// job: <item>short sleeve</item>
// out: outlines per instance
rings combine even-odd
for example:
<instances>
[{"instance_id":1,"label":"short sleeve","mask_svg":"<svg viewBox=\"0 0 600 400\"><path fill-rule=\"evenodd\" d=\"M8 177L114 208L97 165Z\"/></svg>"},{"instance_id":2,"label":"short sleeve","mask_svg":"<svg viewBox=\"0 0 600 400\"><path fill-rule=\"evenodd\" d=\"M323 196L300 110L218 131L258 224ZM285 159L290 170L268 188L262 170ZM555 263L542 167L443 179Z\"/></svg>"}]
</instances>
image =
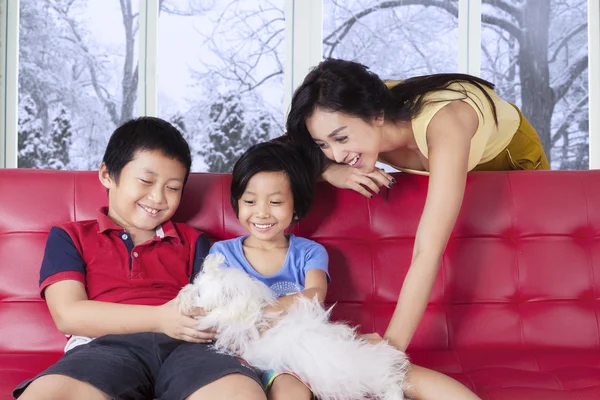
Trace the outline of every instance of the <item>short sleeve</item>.
<instances>
[{"instance_id":1,"label":"short sleeve","mask_svg":"<svg viewBox=\"0 0 600 400\"><path fill-rule=\"evenodd\" d=\"M194 257L194 261L192 273L190 277L190 282L194 281L193 280L202 269L203 263L207 255L209 254L210 244L206 234L201 234L197 239L195 247Z\"/></svg>"},{"instance_id":2,"label":"short sleeve","mask_svg":"<svg viewBox=\"0 0 600 400\"><path fill-rule=\"evenodd\" d=\"M311 242L305 253L304 276L310 270L315 269L319 269L324 271L327 275L328 283L332 282L331 281L328 270L329 259L328 254L326 250L322 245L315 242Z\"/></svg>"},{"instance_id":3,"label":"short sleeve","mask_svg":"<svg viewBox=\"0 0 600 400\"><path fill-rule=\"evenodd\" d=\"M52 227L47 240L40 272L40 294L43 299L45 288L57 282L65 280L73 280L78 281L85 285L85 264L81 255L74 243L70 235L63 229L56 227Z\"/></svg>"},{"instance_id":4,"label":"short sleeve","mask_svg":"<svg viewBox=\"0 0 600 400\"><path fill-rule=\"evenodd\" d=\"M223 247L221 243L222 242L216 242L210 247L209 254L221 253L224 254Z\"/></svg>"}]
</instances>

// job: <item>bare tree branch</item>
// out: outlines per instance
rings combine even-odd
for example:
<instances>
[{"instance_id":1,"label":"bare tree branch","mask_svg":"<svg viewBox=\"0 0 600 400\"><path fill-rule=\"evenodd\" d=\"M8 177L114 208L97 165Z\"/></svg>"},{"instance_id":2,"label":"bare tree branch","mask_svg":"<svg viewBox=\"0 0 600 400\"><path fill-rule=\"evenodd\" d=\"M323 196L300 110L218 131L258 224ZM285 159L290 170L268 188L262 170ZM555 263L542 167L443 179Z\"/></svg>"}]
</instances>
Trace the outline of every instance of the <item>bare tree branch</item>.
<instances>
[{"instance_id":1,"label":"bare tree branch","mask_svg":"<svg viewBox=\"0 0 600 400\"><path fill-rule=\"evenodd\" d=\"M64 20L68 26L73 36L75 41L83 52L86 64L87 64L90 75L92 86L98 98L109 114L113 123L118 124L119 118L116 112L116 106L105 94L106 92L100 84L95 64L92 56L89 51L88 47L85 43L77 28L75 21L67 15L65 10L58 7L53 2L47 1L47 3L54 11L58 13L62 20Z\"/></svg>"},{"instance_id":2,"label":"bare tree branch","mask_svg":"<svg viewBox=\"0 0 600 400\"><path fill-rule=\"evenodd\" d=\"M240 92L241 93L249 92L255 89L268 80L275 76L283 74L283 70L278 70L266 76L255 84L248 87L249 88Z\"/></svg>"},{"instance_id":3,"label":"bare tree branch","mask_svg":"<svg viewBox=\"0 0 600 400\"><path fill-rule=\"evenodd\" d=\"M555 97L555 102L557 102L566 94L573 83L581 74L581 73L587 69L588 65L588 54L587 49L585 47L575 59L555 81L551 86Z\"/></svg>"},{"instance_id":4,"label":"bare tree branch","mask_svg":"<svg viewBox=\"0 0 600 400\"><path fill-rule=\"evenodd\" d=\"M384 1L372 7L367 8L345 21L326 37L324 38L323 43L332 47L329 50L329 57L331 57L335 48L344 38L355 24L361 19L372 13L385 9L393 8L401 6L417 5L422 6L434 6L445 10L455 17L458 17L458 10L453 1L449 0L398 0L396 1Z\"/></svg>"},{"instance_id":5,"label":"bare tree branch","mask_svg":"<svg viewBox=\"0 0 600 400\"><path fill-rule=\"evenodd\" d=\"M498 17L482 13L481 17L482 23L493 25L497 26L506 31L510 34L516 39L520 42L522 41L522 32L520 28L509 21L505 19Z\"/></svg>"},{"instance_id":6,"label":"bare tree branch","mask_svg":"<svg viewBox=\"0 0 600 400\"><path fill-rule=\"evenodd\" d=\"M522 26L522 22L523 12L522 8L509 3L504 0L483 0L482 3L491 5L499 9L504 11L510 15Z\"/></svg>"},{"instance_id":7,"label":"bare tree branch","mask_svg":"<svg viewBox=\"0 0 600 400\"><path fill-rule=\"evenodd\" d=\"M554 50L553 54L549 61L551 63L555 61L562 48L575 36L581 32L587 30L588 25L585 23L573 29L559 40L557 47ZM555 46L553 44L551 47Z\"/></svg>"},{"instance_id":8,"label":"bare tree branch","mask_svg":"<svg viewBox=\"0 0 600 400\"><path fill-rule=\"evenodd\" d=\"M581 107L588 103L589 98L587 94L580 99L580 101L571 109L561 125L556 131L552 138L552 148L562 136L568 136L568 132L567 130L569 126L573 123L575 115L580 111Z\"/></svg>"}]
</instances>

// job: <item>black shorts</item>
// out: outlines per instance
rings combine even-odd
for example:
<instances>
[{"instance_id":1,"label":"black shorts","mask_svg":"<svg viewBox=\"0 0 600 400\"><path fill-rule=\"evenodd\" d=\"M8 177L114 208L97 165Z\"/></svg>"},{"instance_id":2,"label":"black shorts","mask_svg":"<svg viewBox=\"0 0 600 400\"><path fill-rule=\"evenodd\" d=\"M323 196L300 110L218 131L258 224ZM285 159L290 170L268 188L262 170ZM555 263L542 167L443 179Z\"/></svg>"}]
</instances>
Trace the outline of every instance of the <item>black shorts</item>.
<instances>
[{"instance_id":1,"label":"black shorts","mask_svg":"<svg viewBox=\"0 0 600 400\"><path fill-rule=\"evenodd\" d=\"M217 353L210 345L183 342L158 333L138 333L122 335L107 335L96 339L89 343L78 346L65 353L57 363L35 377L20 384L13 392L13 397L18 398L30 383L41 376L55 374L67 376L90 384L114 399L185 399L202 387L228 374L241 374L252 378L260 385L261 381L256 371L242 360L232 356Z\"/></svg>"}]
</instances>

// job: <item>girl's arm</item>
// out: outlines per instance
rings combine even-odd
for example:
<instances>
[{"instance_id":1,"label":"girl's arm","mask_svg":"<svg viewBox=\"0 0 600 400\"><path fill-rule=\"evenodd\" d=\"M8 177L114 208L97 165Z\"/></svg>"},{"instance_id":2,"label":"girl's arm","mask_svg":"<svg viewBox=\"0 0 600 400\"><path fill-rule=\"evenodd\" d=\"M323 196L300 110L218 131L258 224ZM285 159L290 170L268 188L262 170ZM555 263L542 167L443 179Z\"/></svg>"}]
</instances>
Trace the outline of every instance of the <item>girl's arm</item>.
<instances>
[{"instance_id":1,"label":"girl's arm","mask_svg":"<svg viewBox=\"0 0 600 400\"><path fill-rule=\"evenodd\" d=\"M429 124L427 132L430 177L425 205L417 230L411 265L405 278L395 310L384 337L396 347L404 351L410 342L427 306L440 265L441 259L461 207L465 188L471 139L478 127L478 119L475 110L468 104L461 101L453 101L438 111Z\"/></svg>"},{"instance_id":2,"label":"girl's arm","mask_svg":"<svg viewBox=\"0 0 600 400\"><path fill-rule=\"evenodd\" d=\"M305 280L305 289L300 292L279 298L277 304L274 309L278 311L286 311L293 303L297 296L302 296L310 298L317 296L320 302L323 303L325 299L327 291L327 276L324 270L316 269L311 269L306 273Z\"/></svg>"}]
</instances>

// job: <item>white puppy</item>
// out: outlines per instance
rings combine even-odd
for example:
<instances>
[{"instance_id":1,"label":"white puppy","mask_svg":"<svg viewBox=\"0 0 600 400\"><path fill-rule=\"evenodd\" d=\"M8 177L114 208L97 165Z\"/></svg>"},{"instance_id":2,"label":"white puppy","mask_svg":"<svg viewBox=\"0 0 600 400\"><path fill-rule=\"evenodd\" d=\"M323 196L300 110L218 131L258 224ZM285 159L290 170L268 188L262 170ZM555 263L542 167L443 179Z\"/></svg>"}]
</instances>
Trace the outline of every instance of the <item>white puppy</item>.
<instances>
[{"instance_id":1,"label":"white puppy","mask_svg":"<svg viewBox=\"0 0 600 400\"><path fill-rule=\"evenodd\" d=\"M214 345L219 351L230 352L242 358L260 370L290 370L308 382L317 398L321 400L361 400L367 398L382 400L404 400L403 389L408 361L404 353L383 342L373 344L358 337L354 329L344 324L329 321L331 309L325 310L316 298L310 299L299 296L289 310L284 314L264 312L265 307L276 302L275 294L265 285L237 268L223 267L224 256L217 254L206 257L202 271L193 283L183 288L177 298L181 312L188 313L195 307L202 307L208 314L199 319L199 329L216 327L217 339Z\"/></svg>"}]
</instances>

